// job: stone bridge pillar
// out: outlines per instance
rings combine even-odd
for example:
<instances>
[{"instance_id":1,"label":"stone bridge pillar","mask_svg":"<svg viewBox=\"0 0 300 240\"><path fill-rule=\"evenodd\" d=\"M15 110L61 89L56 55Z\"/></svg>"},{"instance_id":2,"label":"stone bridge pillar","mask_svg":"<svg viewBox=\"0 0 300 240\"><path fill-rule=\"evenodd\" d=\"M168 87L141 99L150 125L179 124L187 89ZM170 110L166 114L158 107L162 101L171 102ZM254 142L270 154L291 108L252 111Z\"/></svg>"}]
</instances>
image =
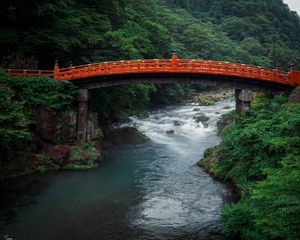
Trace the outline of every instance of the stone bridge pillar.
<instances>
[{"instance_id":1,"label":"stone bridge pillar","mask_svg":"<svg viewBox=\"0 0 300 240\"><path fill-rule=\"evenodd\" d=\"M79 89L78 92L78 106L77 133L77 144L81 145L87 142L87 131L88 111L88 104L89 96L88 89Z\"/></svg>"},{"instance_id":2,"label":"stone bridge pillar","mask_svg":"<svg viewBox=\"0 0 300 240\"><path fill-rule=\"evenodd\" d=\"M246 89L236 89L235 91L236 105L236 109L237 113L239 113L245 110L249 110L252 98L252 90Z\"/></svg>"},{"instance_id":3,"label":"stone bridge pillar","mask_svg":"<svg viewBox=\"0 0 300 240\"><path fill-rule=\"evenodd\" d=\"M289 102L294 103L300 103L300 85L297 85L299 86L295 88L292 92L289 97Z\"/></svg>"}]
</instances>

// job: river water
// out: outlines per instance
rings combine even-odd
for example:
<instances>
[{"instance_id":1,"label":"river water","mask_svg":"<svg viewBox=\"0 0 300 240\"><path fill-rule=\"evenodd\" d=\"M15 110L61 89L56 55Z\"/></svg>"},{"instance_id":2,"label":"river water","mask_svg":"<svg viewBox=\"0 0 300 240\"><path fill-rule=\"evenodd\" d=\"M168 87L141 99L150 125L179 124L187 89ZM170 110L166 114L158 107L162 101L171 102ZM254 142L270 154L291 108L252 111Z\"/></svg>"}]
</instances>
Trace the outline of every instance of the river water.
<instances>
[{"instance_id":1,"label":"river water","mask_svg":"<svg viewBox=\"0 0 300 240\"><path fill-rule=\"evenodd\" d=\"M116 149L108 155L98 169L79 172L57 172L36 176L25 177L0 184L0 238L5 239L5 235L17 240L84 240L101 239L105 240L170 239L225 239L218 221L223 204L231 200L232 194L230 190L226 185L214 180L195 164L202 156L205 149L219 143L220 139L216 134L216 122L222 114L233 109L233 102L226 100L207 107L191 105L171 106L151 111L148 117L142 119L132 118L130 125L136 126L152 139L149 143L133 146L124 146ZM196 123L193 116L197 113L194 108L198 108L210 118L208 127ZM174 130L174 134L166 134L166 130ZM181 126L174 126L174 121L178 121ZM232 109L224 109L224 105L229 105Z\"/></svg>"}]
</instances>

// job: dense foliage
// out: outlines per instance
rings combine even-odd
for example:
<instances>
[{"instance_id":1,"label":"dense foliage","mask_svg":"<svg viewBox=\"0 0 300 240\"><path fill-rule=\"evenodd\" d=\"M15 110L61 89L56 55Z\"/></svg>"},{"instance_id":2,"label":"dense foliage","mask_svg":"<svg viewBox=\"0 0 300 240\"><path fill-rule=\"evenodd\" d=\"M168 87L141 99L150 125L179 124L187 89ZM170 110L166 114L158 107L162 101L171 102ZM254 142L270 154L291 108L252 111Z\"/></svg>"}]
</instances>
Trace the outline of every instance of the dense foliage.
<instances>
[{"instance_id":1,"label":"dense foliage","mask_svg":"<svg viewBox=\"0 0 300 240\"><path fill-rule=\"evenodd\" d=\"M233 45L238 45L239 55L243 53L248 56L241 56L242 62L270 66L273 64L273 44L275 39L276 47L276 58L275 65L277 64L282 68L286 68L289 64L294 63L299 69L300 51L300 24L299 17L296 12L291 12L287 5L281 0L264 0L262 1L248 0L163 0L170 5L184 8L191 13L196 18L208 24L213 24L214 33L218 31L229 37L230 41L225 38L223 44L231 49ZM227 55L221 55L222 59Z\"/></svg>"},{"instance_id":2,"label":"dense foliage","mask_svg":"<svg viewBox=\"0 0 300 240\"><path fill-rule=\"evenodd\" d=\"M241 235L242 239L289 239L293 240L300 236L300 194L299 190L300 164L300 106L296 104L283 104L287 101L282 97L276 97L275 100L270 100L254 110L245 113L241 116L236 118L236 123L226 127L223 134L223 141L214 151L210 150L206 155L206 158L214 152L216 160L213 165L214 173L221 178L232 181L241 192L241 200L238 204L227 206L223 212L222 221L229 236L234 237Z\"/></svg>"},{"instance_id":3,"label":"dense foliage","mask_svg":"<svg viewBox=\"0 0 300 240\"><path fill-rule=\"evenodd\" d=\"M155 86L151 84L147 85L141 84L136 84L132 86L112 87L110 87L103 90L95 90L91 92L91 101L93 110L99 113L101 124L109 124L113 122L125 120L131 115L139 115L144 113L148 106L151 92L156 91Z\"/></svg>"},{"instance_id":4,"label":"dense foliage","mask_svg":"<svg viewBox=\"0 0 300 240\"><path fill-rule=\"evenodd\" d=\"M45 108L60 111L66 111L72 109L73 103L75 99L76 89L74 85L69 82L65 81L53 81L53 79L46 77L29 77L25 78L21 77L16 77L6 76L2 78L6 86L13 90L14 94L13 100L23 102L25 108L28 113L34 111L38 108Z\"/></svg>"},{"instance_id":5,"label":"dense foliage","mask_svg":"<svg viewBox=\"0 0 300 240\"><path fill-rule=\"evenodd\" d=\"M29 120L25 113L24 106L22 102L17 101L13 101L14 93L8 88L0 87L0 161L7 161L13 157L13 152L24 149L24 143L26 146L31 139L31 135L28 128Z\"/></svg>"},{"instance_id":6,"label":"dense foliage","mask_svg":"<svg viewBox=\"0 0 300 240\"><path fill-rule=\"evenodd\" d=\"M0 81L2 84L0 87L0 161L7 161L12 159L16 155L25 150L29 149L28 147L32 138L32 134L29 129L29 125L34 119L34 114L36 113L36 109L41 107L44 108L61 111L66 111L71 108L75 97L75 88L71 83L62 81L57 82L47 77L30 77L26 78L6 76L3 72L0 72Z\"/></svg>"}]
</instances>

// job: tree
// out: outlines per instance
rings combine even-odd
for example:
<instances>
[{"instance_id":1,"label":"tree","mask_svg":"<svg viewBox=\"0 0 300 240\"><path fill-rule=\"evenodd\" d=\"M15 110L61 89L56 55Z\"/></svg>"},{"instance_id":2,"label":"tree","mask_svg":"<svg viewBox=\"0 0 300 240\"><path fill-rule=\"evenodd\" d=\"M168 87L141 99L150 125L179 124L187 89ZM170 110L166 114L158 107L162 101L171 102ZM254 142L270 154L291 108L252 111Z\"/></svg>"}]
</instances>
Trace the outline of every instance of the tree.
<instances>
[{"instance_id":1,"label":"tree","mask_svg":"<svg viewBox=\"0 0 300 240\"><path fill-rule=\"evenodd\" d=\"M24 103L13 100L14 95L12 90L6 87L0 87L0 161L6 161L11 160L14 155L18 152L26 148L31 139L31 134L28 128L29 120L24 111Z\"/></svg>"}]
</instances>

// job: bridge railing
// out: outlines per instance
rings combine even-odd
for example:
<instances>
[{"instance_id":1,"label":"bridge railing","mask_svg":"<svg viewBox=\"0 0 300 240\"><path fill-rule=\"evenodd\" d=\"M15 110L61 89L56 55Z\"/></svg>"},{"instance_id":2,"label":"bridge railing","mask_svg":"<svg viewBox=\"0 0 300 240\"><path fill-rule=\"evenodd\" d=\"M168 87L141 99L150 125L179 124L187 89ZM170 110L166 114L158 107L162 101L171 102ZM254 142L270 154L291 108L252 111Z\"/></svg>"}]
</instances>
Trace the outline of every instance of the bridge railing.
<instances>
[{"instance_id":1,"label":"bridge railing","mask_svg":"<svg viewBox=\"0 0 300 240\"><path fill-rule=\"evenodd\" d=\"M60 79L66 79L70 80L89 75L90 76L101 74L133 73L140 72L149 72L147 71L160 72L187 72L215 74L223 74L253 77L262 77L266 79L277 80L285 82L288 80L288 76L286 72L265 68L255 66L251 66L243 64L201 60L177 60L175 67L172 64L171 60L167 59L158 60L154 59L152 60L138 60L122 61L98 63L60 69L58 77Z\"/></svg>"},{"instance_id":2,"label":"bridge railing","mask_svg":"<svg viewBox=\"0 0 300 240\"><path fill-rule=\"evenodd\" d=\"M233 63L216 61L196 60L178 60L178 66L177 71L183 71L199 73L204 73L219 75L237 76L241 77L250 78L255 78L262 79L268 81L274 81L282 83L286 83L290 81L287 73L276 69L270 69L261 67L245 65L246 64Z\"/></svg>"},{"instance_id":3,"label":"bridge railing","mask_svg":"<svg viewBox=\"0 0 300 240\"><path fill-rule=\"evenodd\" d=\"M122 74L147 73L167 72L176 73L193 73L208 74L240 77L267 81L289 85L295 85L296 83L300 83L300 73L293 70L288 72L286 72L276 69L271 69L262 67L243 64L218 61L204 60L194 60L173 58L171 59L155 59L137 60L119 61L105 62L75 66L59 69L55 71L39 70L23 70L7 69L6 72L11 75L20 76L50 76L57 80L72 80L105 75Z\"/></svg>"},{"instance_id":4,"label":"bridge railing","mask_svg":"<svg viewBox=\"0 0 300 240\"><path fill-rule=\"evenodd\" d=\"M53 77L53 70L28 70L10 69L5 69L5 71L8 75L15 76L21 76L25 77L32 76L46 76Z\"/></svg>"},{"instance_id":5,"label":"bridge railing","mask_svg":"<svg viewBox=\"0 0 300 240\"><path fill-rule=\"evenodd\" d=\"M294 86L295 86L300 84L300 71L293 70L289 72L289 75L292 80L294 84Z\"/></svg>"}]
</instances>

